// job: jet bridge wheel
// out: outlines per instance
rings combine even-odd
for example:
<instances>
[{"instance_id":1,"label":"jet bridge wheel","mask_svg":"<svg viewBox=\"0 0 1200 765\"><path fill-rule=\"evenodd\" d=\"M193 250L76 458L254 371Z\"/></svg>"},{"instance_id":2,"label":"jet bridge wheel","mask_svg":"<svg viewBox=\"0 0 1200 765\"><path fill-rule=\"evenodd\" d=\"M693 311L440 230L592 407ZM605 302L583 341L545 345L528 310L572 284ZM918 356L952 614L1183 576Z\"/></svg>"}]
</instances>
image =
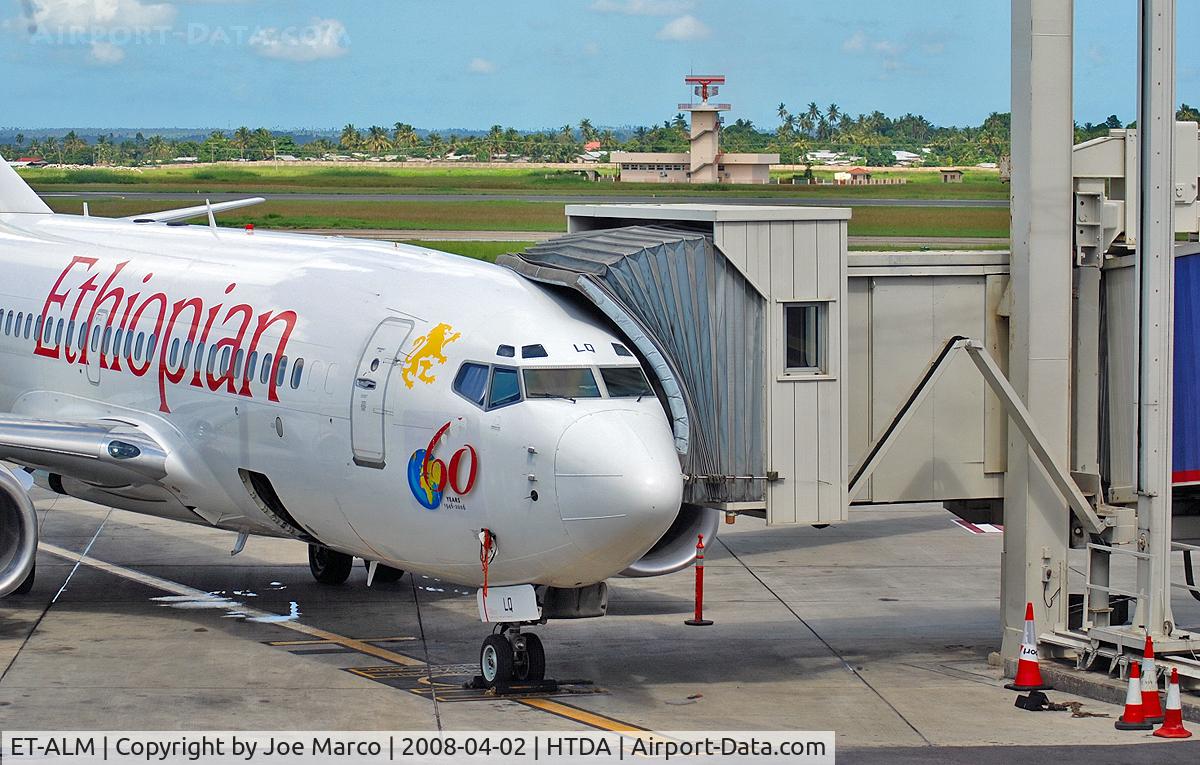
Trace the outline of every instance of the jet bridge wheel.
<instances>
[{"instance_id":1,"label":"jet bridge wheel","mask_svg":"<svg viewBox=\"0 0 1200 765\"><path fill-rule=\"evenodd\" d=\"M353 557L318 545L309 544L309 559L310 571L317 582L322 584L335 585L345 583L353 569Z\"/></svg>"}]
</instances>

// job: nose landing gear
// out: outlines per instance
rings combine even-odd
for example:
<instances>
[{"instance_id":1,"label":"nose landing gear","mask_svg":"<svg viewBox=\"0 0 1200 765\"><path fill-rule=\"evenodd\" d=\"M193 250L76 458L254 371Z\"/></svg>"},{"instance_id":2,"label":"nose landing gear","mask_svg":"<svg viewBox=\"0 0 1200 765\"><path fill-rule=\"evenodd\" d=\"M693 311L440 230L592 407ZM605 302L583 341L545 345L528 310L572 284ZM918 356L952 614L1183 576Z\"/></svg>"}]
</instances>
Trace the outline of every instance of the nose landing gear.
<instances>
[{"instance_id":1,"label":"nose landing gear","mask_svg":"<svg viewBox=\"0 0 1200 765\"><path fill-rule=\"evenodd\" d=\"M500 624L498 633L488 636L483 642L480 654L480 669L482 680L487 687L503 690L514 684L540 685L545 678L546 660L544 646L536 634L520 632L521 624Z\"/></svg>"}]
</instances>

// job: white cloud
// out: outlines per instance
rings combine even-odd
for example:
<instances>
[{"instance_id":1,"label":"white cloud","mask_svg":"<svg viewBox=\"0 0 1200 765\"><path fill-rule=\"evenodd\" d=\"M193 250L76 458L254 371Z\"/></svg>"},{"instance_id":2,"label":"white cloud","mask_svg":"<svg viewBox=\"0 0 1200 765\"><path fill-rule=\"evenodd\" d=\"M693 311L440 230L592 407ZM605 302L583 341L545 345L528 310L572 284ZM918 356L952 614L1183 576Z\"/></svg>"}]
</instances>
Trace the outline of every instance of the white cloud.
<instances>
[{"instance_id":1,"label":"white cloud","mask_svg":"<svg viewBox=\"0 0 1200 765\"><path fill-rule=\"evenodd\" d=\"M708 26L695 17L689 14L673 19L661 28L656 36L659 40L680 41L692 41L706 39L712 34Z\"/></svg>"},{"instance_id":2,"label":"white cloud","mask_svg":"<svg viewBox=\"0 0 1200 765\"><path fill-rule=\"evenodd\" d=\"M493 73L497 70L497 65L492 61L484 58L476 57L471 60L468 65L468 71L475 74L489 75Z\"/></svg>"},{"instance_id":3,"label":"white cloud","mask_svg":"<svg viewBox=\"0 0 1200 765\"><path fill-rule=\"evenodd\" d=\"M885 39L876 41L872 46L873 50L887 57L895 57L905 52L907 46L899 42Z\"/></svg>"},{"instance_id":4,"label":"white cloud","mask_svg":"<svg viewBox=\"0 0 1200 765\"><path fill-rule=\"evenodd\" d=\"M145 2L141 0L29 0L23 4L24 10L23 15L34 33L53 33L63 30L141 30L169 25L174 21L177 11L171 3Z\"/></svg>"},{"instance_id":5,"label":"white cloud","mask_svg":"<svg viewBox=\"0 0 1200 765\"><path fill-rule=\"evenodd\" d=\"M297 62L308 62L339 57L348 53L348 36L344 24L336 19L313 19L308 25L300 27L274 27L257 30L249 39L249 44L258 54L268 58Z\"/></svg>"},{"instance_id":6,"label":"white cloud","mask_svg":"<svg viewBox=\"0 0 1200 765\"><path fill-rule=\"evenodd\" d=\"M693 0L594 0L591 6L592 11L604 13L617 13L625 15L660 16L668 16L686 13L695 7Z\"/></svg>"},{"instance_id":7,"label":"white cloud","mask_svg":"<svg viewBox=\"0 0 1200 765\"><path fill-rule=\"evenodd\" d=\"M103 41L92 42L89 58L92 63L101 66L111 66L122 62L125 58L125 52L123 48L112 43Z\"/></svg>"},{"instance_id":8,"label":"white cloud","mask_svg":"<svg viewBox=\"0 0 1200 765\"><path fill-rule=\"evenodd\" d=\"M867 43L867 38L865 34L862 30L858 30L850 37L843 41L842 46L843 51L855 53L863 51Z\"/></svg>"}]
</instances>

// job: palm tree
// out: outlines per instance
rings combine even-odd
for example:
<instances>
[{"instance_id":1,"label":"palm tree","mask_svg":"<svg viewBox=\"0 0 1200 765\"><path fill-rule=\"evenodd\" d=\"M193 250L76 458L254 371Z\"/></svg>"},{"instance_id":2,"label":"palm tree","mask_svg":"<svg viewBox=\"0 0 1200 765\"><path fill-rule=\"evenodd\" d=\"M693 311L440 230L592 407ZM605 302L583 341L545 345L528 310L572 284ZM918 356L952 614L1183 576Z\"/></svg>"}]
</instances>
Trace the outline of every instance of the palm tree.
<instances>
[{"instance_id":1,"label":"palm tree","mask_svg":"<svg viewBox=\"0 0 1200 765\"><path fill-rule=\"evenodd\" d=\"M789 115L787 108L784 102L780 102L777 108L777 113L781 121L782 122L786 122Z\"/></svg>"},{"instance_id":2,"label":"palm tree","mask_svg":"<svg viewBox=\"0 0 1200 765\"><path fill-rule=\"evenodd\" d=\"M834 126L838 124L841 117L842 113L839 107L836 103L831 103L826 110L827 121L830 126Z\"/></svg>"},{"instance_id":3,"label":"palm tree","mask_svg":"<svg viewBox=\"0 0 1200 765\"><path fill-rule=\"evenodd\" d=\"M443 142L441 136L437 133L430 133L428 136L428 141L430 149L430 154L435 158L440 158L442 154Z\"/></svg>"},{"instance_id":4,"label":"palm tree","mask_svg":"<svg viewBox=\"0 0 1200 765\"><path fill-rule=\"evenodd\" d=\"M824 114L815 101L809 103L806 111L806 115L814 129L818 126L824 118Z\"/></svg>"},{"instance_id":5,"label":"palm tree","mask_svg":"<svg viewBox=\"0 0 1200 765\"><path fill-rule=\"evenodd\" d=\"M147 149L149 156L152 161L160 161L166 158L169 148L166 141L161 136L156 134L150 137L147 143Z\"/></svg>"},{"instance_id":6,"label":"palm tree","mask_svg":"<svg viewBox=\"0 0 1200 765\"><path fill-rule=\"evenodd\" d=\"M389 139L387 131L382 126L370 126L365 142L365 147L371 152L377 155L385 152L393 146Z\"/></svg>"},{"instance_id":7,"label":"palm tree","mask_svg":"<svg viewBox=\"0 0 1200 765\"><path fill-rule=\"evenodd\" d=\"M682 113L677 113L671 121L671 126L677 129L682 130L686 129L687 125L686 116Z\"/></svg>"},{"instance_id":8,"label":"palm tree","mask_svg":"<svg viewBox=\"0 0 1200 765\"><path fill-rule=\"evenodd\" d=\"M362 145L363 137L359 130L352 124L347 124L342 130L339 142L341 147L345 150L349 151L353 151L357 149Z\"/></svg>"},{"instance_id":9,"label":"palm tree","mask_svg":"<svg viewBox=\"0 0 1200 765\"><path fill-rule=\"evenodd\" d=\"M398 147L410 147L418 143L419 139L414 128L411 124L400 122L393 124L393 136L394 144Z\"/></svg>"},{"instance_id":10,"label":"palm tree","mask_svg":"<svg viewBox=\"0 0 1200 765\"><path fill-rule=\"evenodd\" d=\"M596 140L597 132L590 120L584 117L579 124L579 129L584 142Z\"/></svg>"},{"instance_id":11,"label":"palm tree","mask_svg":"<svg viewBox=\"0 0 1200 765\"><path fill-rule=\"evenodd\" d=\"M239 151L242 159L246 159L246 153L252 143L253 137L252 131L247 126L240 126L234 133L232 143Z\"/></svg>"}]
</instances>

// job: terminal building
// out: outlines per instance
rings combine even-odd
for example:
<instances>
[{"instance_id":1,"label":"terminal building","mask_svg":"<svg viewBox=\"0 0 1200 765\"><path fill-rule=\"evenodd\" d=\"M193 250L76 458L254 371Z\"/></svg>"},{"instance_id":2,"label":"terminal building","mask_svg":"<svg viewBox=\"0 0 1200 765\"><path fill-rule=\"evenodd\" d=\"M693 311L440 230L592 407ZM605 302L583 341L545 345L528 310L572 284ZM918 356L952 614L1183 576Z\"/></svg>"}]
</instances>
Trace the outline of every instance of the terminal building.
<instances>
[{"instance_id":1,"label":"terminal building","mask_svg":"<svg viewBox=\"0 0 1200 765\"><path fill-rule=\"evenodd\" d=\"M770 166L780 162L779 154L723 153L720 149L720 112L730 110L730 104L709 103L710 96L716 96L725 76L689 76L685 78L701 101L678 105L679 109L690 113L689 151L674 153L650 152L612 152L611 161L619 166L620 181L645 183L752 184L767 184L770 180Z\"/></svg>"}]
</instances>

